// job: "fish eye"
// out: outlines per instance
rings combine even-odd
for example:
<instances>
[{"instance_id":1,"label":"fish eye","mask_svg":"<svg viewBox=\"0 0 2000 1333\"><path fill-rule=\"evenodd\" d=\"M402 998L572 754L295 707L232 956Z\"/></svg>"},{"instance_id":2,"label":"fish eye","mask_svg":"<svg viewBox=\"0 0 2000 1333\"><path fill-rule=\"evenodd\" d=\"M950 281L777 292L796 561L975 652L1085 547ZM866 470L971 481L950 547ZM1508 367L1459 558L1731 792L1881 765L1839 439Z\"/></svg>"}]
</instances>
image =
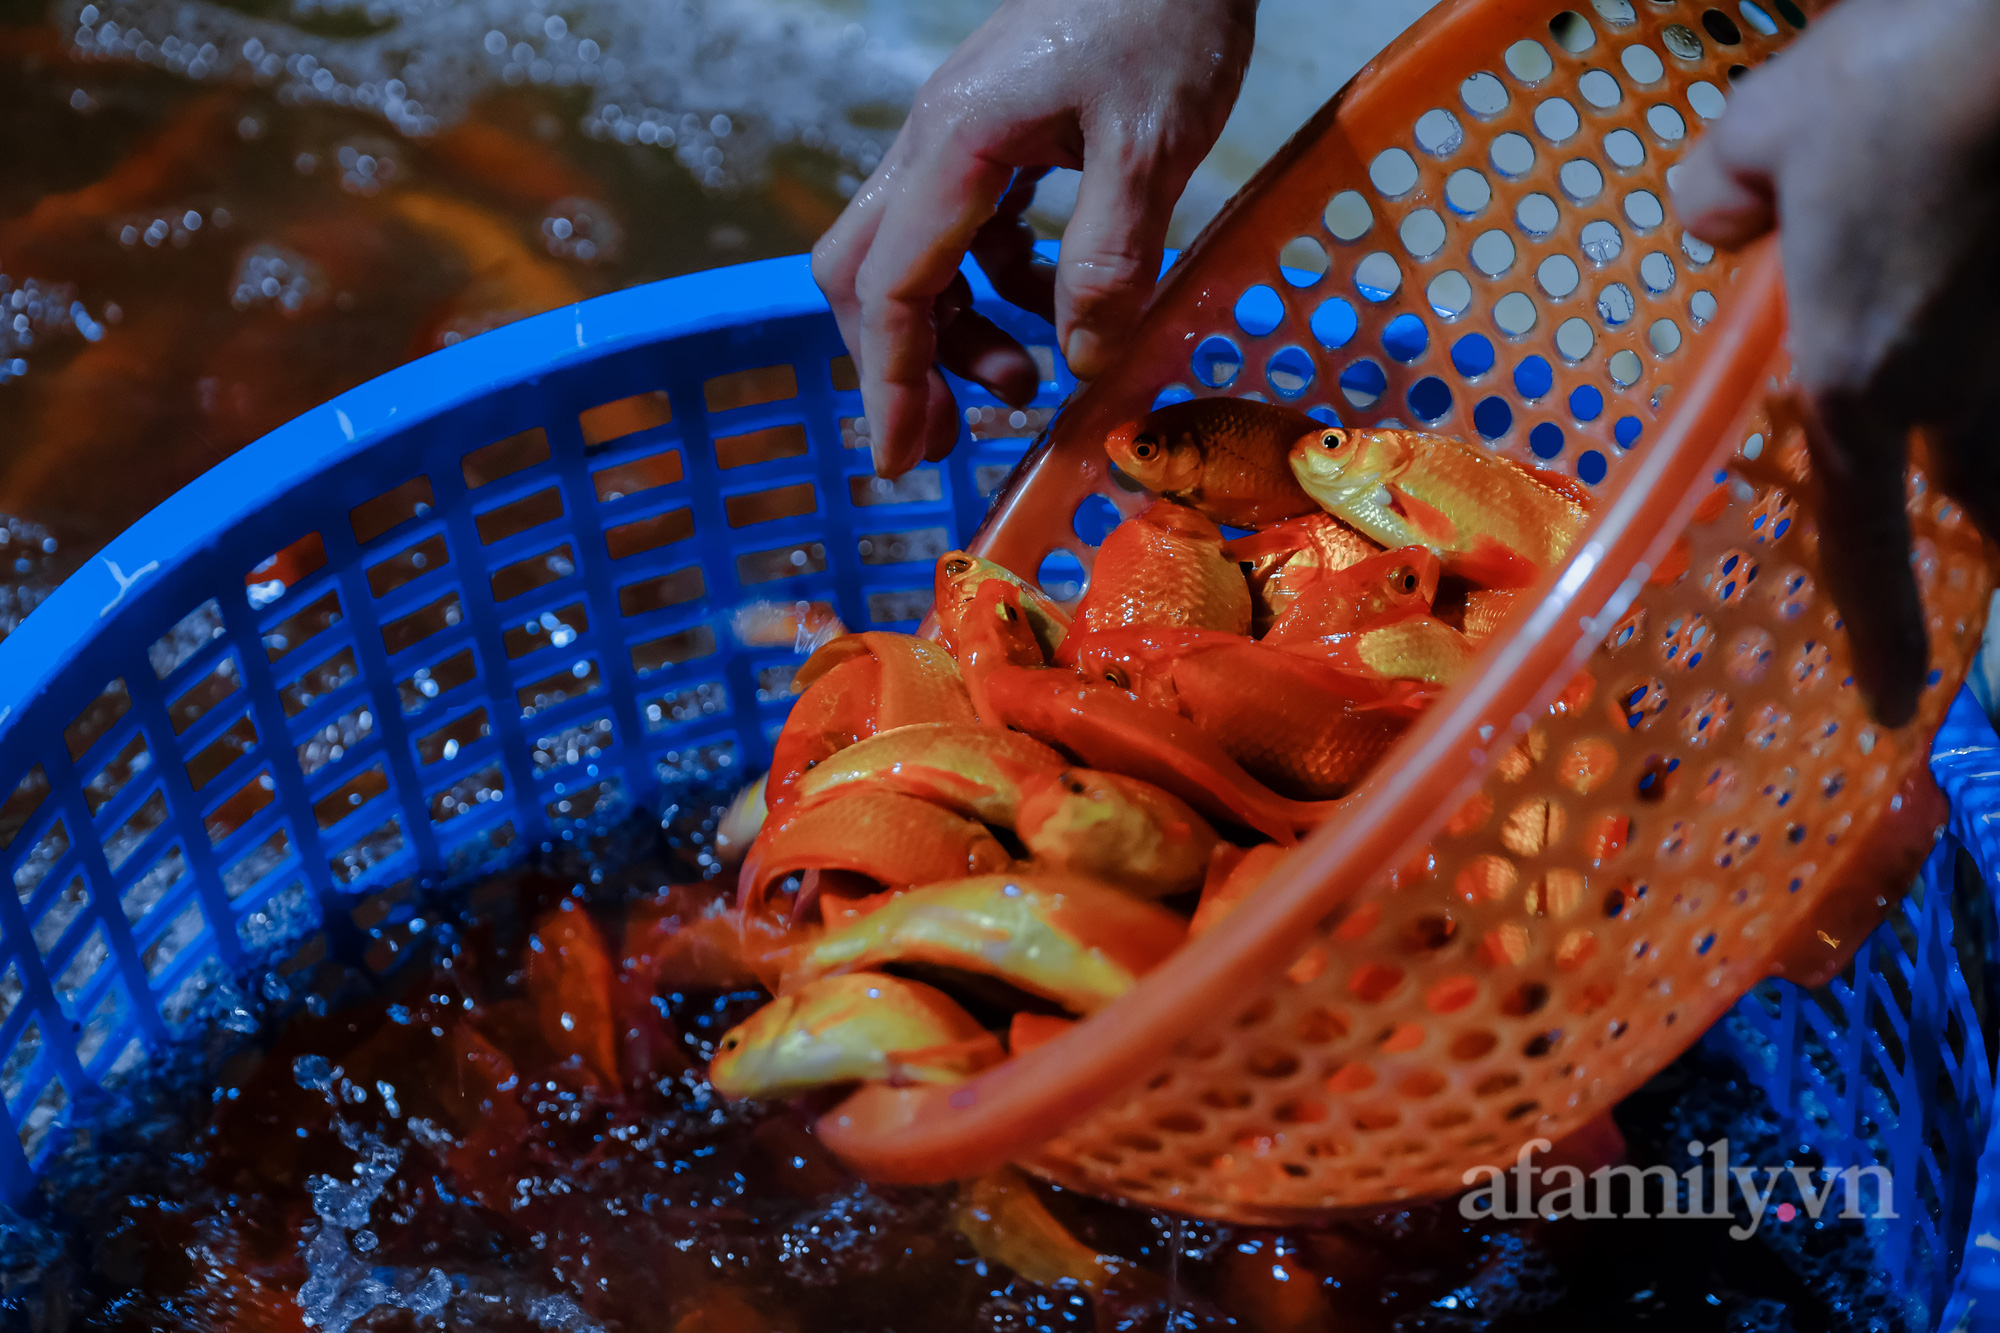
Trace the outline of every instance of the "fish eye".
<instances>
[{"instance_id":1,"label":"fish eye","mask_svg":"<svg viewBox=\"0 0 2000 1333\"><path fill-rule=\"evenodd\" d=\"M1141 460L1151 459L1158 451L1158 444L1149 436L1140 436L1135 439L1133 452L1135 457Z\"/></svg>"},{"instance_id":2,"label":"fish eye","mask_svg":"<svg viewBox=\"0 0 2000 1333\"><path fill-rule=\"evenodd\" d=\"M963 575L972 568L972 564L969 560L961 559L948 560L944 567L947 575L955 578Z\"/></svg>"},{"instance_id":3,"label":"fish eye","mask_svg":"<svg viewBox=\"0 0 2000 1333\"><path fill-rule=\"evenodd\" d=\"M1419 580L1413 571L1405 569L1401 573L1400 581L1404 592L1412 592L1417 589Z\"/></svg>"},{"instance_id":4,"label":"fish eye","mask_svg":"<svg viewBox=\"0 0 2000 1333\"><path fill-rule=\"evenodd\" d=\"M1129 676L1121 669L1114 667L1104 671L1104 681L1118 688L1123 689L1129 688Z\"/></svg>"},{"instance_id":5,"label":"fish eye","mask_svg":"<svg viewBox=\"0 0 2000 1333\"><path fill-rule=\"evenodd\" d=\"M732 1032L724 1036L720 1044L722 1050L733 1050L741 1045L743 1039L739 1033Z\"/></svg>"},{"instance_id":6,"label":"fish eye","mask_svg":"<svg viewBox=\"0 0 2000 1333\"><path fill-rule=\"evenodd\" d=\"M1016 618L1015 608L1011 605L1003 602L998 605L997 609L1000 620L1007 623L1012 623Z\"/></svg>"},{"instance_id":7,"label":"fish eye","mask_svg":"<svg viewBox=\"0 0 2000 1333\"><path fill-rule=\"evenodd\" d=\"M1347 442L1347 438L1344 432L1337 430L1330 430L1323 433L1320 439L1321 446L1330 450L1337 450Z\"/></svg>"}]
</instances>

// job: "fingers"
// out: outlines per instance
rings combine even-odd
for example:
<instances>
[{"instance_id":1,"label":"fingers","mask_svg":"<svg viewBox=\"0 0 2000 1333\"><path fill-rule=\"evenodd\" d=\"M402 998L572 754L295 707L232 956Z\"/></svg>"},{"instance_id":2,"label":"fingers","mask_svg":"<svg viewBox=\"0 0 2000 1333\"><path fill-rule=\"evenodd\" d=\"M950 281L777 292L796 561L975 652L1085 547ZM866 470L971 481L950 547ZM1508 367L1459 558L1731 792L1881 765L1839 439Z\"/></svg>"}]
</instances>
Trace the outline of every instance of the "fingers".
<instances>
[{"instance_id":1,"label":"fingers","mask_svg":"<svg viewBox=\"0 0 2000 1333\"><path fill-rule=\"evenodd\" d=\"M1837 391L1820 394L1806 417L1806 434L1820 493L1817 509L1820 563L1830 593L1843 615L1857 683L1874 717L1885 726L1901 726L1913 717L1929 664L1923 609L1910 563L1911 538L1905 504L1904 462L1907 421L1864 394Z\"/></svg>"},{"instance_id":2,"label":"fingers","mask_svg":"<svg viewBox=\"0 0 2000 1333\"><path fill-rule=\"evenodd\" d=\"M1040 167L1018 171L992 218L977 231L970 251L1002 299L1053 323L1056 266L1039 258L1034 250L1035 234L1022 218L1035 197L1035 187L1050 168Z\"/></svg>"},{"instance_id":3,"label":"fingers","mask_svg":"<svg viewBox=\"0 0 2000 1333\"><path fill-rule=\"evenodd\" d=\"M1772 230L1776 222L1775 191L1770 175L1727 161L1723 149L1714 137L1700 141L1681 164L1673 191L1675 206L1690 233L1724 250L1738 249Z\"/></svg>"},{"instance_id":4,"label":"fingers","mask_svg":"<svg viewBox=\"0 0 2000 1333\"><path fill-rule=\"evenodd\" d=\"M1093 379L1107 369L1112 353L1130 331L1153 290L1158 275L1170 210L1193 167L1164 164L1147 146L1135 144L1115 130L1089 144L1075 208L1062 240L1055 295L1058 336L1072 371L1081 379Z\"/></svg>"},{"instance_id":5,"label":"fingers","mask_svg":"<svg viewBox=\"0 0 2000 1333\"><path fill-rule=\"evenodd\" d=\"M859 306L855 352L878 471L885 476L901 475L930 452L950 411L941 412L935 396L951 397L933 368L938 352L936 302L958 274L958 266L975 232L991 215L1012 174L983 158L954 147L947 137L912 150L884 191L879 225L855 273L854 290Z\"/></svg>"},{"instance_id":6,"label":"fingers","mask_svg":"<svg viewBox=\"0 0 2000 1333\"><path fill-rule=\"evenodd\" d=\"M1724 118L1701 137L1671 174L1675 209L1693 234L1723 249L1738 249L1772 230L1776 224L1776 176L1784 154L1799 138L1796 121L1806 103L1795 93L1794 63L1775 60L1736 88Z\"/></svg>"}]
</instances>

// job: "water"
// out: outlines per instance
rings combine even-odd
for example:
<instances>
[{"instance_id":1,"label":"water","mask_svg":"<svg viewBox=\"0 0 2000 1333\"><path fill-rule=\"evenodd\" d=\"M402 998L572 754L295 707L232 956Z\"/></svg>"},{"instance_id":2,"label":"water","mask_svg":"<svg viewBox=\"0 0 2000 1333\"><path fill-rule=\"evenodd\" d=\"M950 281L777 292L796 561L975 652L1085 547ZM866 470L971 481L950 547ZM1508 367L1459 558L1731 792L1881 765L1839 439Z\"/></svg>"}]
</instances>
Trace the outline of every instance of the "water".
<instances>
[{"instance_id":1,"label":"water","mask_svg":"<svg viewBox=\"0 0 2000 1333\"><path fill-rule=\"evenodd\" d=\"M871 1188L849 1178L806 1130L815 1107L720 1100L702 1074L718 1039L766 998L714 954L674 944L711 915L729 880L707 854L722 807L696 800L511 873L424 909L430 950L383 977L308 949L254 985L215 987L196 1043L155 1053L57 1154L29 1218L0 1214L0 1328L224 1331L602 1333L1125 1330L1504 1330L1895 1330L1919 1324L1876 1276L1860 1221L1767 1226L1747 1243L1727 1238L1732 1220L1468 1222L1447 1202L1287 1232L1130 1211L1048 1187L1039 1196L1058 1221L1091 1248L1124 1261L1115 1280L1031 1282L982 1254L953 1224L957 1188ZM1697 1048L1619 1109L1633 1162L1684 1165L1684 1144L1727 1134L1740 1161L1819 1163L1778 1136L1776 1114L1734 1071ZM596 931L610 950L609 1000L593 1003L578 939Z\"/></svg>"},{"instance_id":2,"label":"water","mask_svg":"<svg viewBox=\"0 0 2000 1333\"><path fill-rule=\"evenodd\" d=\"M636 282L809 247L891 141L916 87L991 8L981 0L220 0L5 0L0 15L0 399L0 517L0 635L113 534L208 466L313 404L411 357L514 318ZM1293 128L1430 0L1267 3L1247 95L1176 216L1172 239L1182 243ZM1035 220L1053 236L1075 196L1073 172L1045 184Z\"/></svg>"}]
</instances>

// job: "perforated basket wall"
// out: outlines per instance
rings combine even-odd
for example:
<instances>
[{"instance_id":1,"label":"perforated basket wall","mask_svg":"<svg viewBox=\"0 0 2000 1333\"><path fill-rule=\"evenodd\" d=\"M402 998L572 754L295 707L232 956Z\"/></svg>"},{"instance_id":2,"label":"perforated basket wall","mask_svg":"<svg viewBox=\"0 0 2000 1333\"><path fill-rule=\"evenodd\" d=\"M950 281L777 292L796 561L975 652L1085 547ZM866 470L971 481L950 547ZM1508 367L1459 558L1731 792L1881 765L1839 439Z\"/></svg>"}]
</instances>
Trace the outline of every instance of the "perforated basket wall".
<instances>
[{"instance_id":1,"label":"perforated basket wall","mask_svg":"<svg viewBox=\"0 0 2000 1333\"><path fill-rule=\"evenodd\" d=\"M1762 977L1834 971L1916 870L1941 812L1923 772L1929 742L1977 644L1991 582L1986 547L1962 514L1913 473L1909 501L1935 666L1915 723L1893 732L1872 724L1851 681L1839 617L1819 586L1804 444L1786 406L1782 287L1773 250L1716 256L1672 217L1668 176L1698 127L1724 113L1728 87L1806 21L1797 9L1648 0L1459 0L1439 6L1303 129L1180 260L1119 361L1065 409L976 545L1024 572L1059 550L1090 564L1090 514L1144 503L1106 475L1103 434L1162 400L1235 393L1291 402L1327 421L1424 425L1581 479L1597 495L1590 534L1463 680L1248 904L1088 1023L955 1089L862 1089L821 1124L848 1159L893 1178L937 1178L1009 1155L1076 1189L1217 1217L1276 1222L1458 1190L1470 1167L1513 1161L1520 1144L1572 1133L1668 1062Z\"/></svg>"},{"instance_id":2,"label":"perforated basket wall","mask_svg":"<svg viewBox=\"0 0 2000 1333\"><path fill-rule=\"evenodd\" d=\"M962 542L1070 382L1052 354L1048 326L1012 310L992 309L1050 368L1036 408L1015 412L962 385L968 420L952 458L888 483L873 478L852 368L801 256L693 276L600 299L487 335L394 372L300 418L204 477L112 543L0 647L0 862L16 893L0 895L0 1093L13 1134L0 1137L0 1187L18 1200L65 1112L183 1026L215 984L273 949L320 931L338 954L385 967L410 937L422 887L694 783L732 783L761 771L790 700L793 646L746 643L730 613L753 601L830 603L849 626L913 630L928 606L935 557Z\"/></svg>"}]
</instances>

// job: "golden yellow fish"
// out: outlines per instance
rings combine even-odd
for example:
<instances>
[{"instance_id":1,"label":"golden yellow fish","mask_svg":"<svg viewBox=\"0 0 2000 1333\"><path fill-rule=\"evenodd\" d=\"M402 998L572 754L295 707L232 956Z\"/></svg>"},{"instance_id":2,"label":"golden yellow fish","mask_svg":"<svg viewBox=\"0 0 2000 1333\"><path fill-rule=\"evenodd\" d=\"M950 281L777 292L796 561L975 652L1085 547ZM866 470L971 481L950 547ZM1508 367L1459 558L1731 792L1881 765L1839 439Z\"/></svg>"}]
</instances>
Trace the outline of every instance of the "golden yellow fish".
<instances>
[{"instance_id":1,"label":"golden yellow fish","mask_svg":"<svg viewBox=\"0 0 2000 1333\"><path fill-rule=\"evenodd\" d=\"M1220 838L1206 820L1178 798L1145 782L1081 768L1040 772L1023 784L1016 829L1037 864L1093 877L1147 897L1166 897L1200 886L1209 857Z\"/></svg>"},{"instance_id":2,"label":"golden yellow fish","mask_svg":"<svg viewBox=\"0 0 2000 1333\"><path fill-rule=\"evenodd\" d=\"M1288 408L1239 398L1208 398L1168 405L1114 431L1106 438L1106 453L1121 472L1157 494L1196 509L1218 523L1245 528L1261 528L1313 511L1314 503L1288 469L1285 456L1293 441L1317 424L1313 418Z\"/></svg>"},{"instance_id":3,"label":"golden yellow fish","mask_svg":"<svg viewBox=\"0 0 2000 1333\"><path fill-rule=\"evenodd\" d=\"M1496 454L1452 438L1399 429L1335 428L1317 428L1300 436L1290 451L1290 465L1303 488L1325 509L1390 548L1421 544L1436 552L1447 571L1489 588L1526 587L1572 550L1587 521L1587 496L1578 485L1552 474L1538 475Z\"/></svg>"},{"instance_id":4,"label":"golden yellow fish","mask_svg":"<svg viewBox=\"0 0 2000 1333\"><path fill-rule=\"evenodd\" d=\"M854 789L856 784L917 797L967 818L1013 829L1024 784L1036 774L1060 771L1065 761L1056 750L1022 733L968 723L921 723L875 734L823 760L796 782L795 800L802 809L833 792Z\"/></svg>"},{"instance_id":5,"label":"golden yellow fish","mask_svg":"<svg viewBox=\"0 0 2000 1333\"><path fill-rule=\"evenodd\" d=\"M1395 623L1366 630L1280 644L1280 650L1323 661L1346 675L1379 680L1410 680L1439 686L1452 684L1473 661L1478 645L1458 630L1430 616L1418 615Z\"/></svg>"},{"instance_id":6,"label":"golden yellow fish","mask_svg":"<svg viewBox=\"0 0 2000 1333\"><path fill-rule=\"evenodd\" d=\"M899 1085L958 1082L1005 1058L1000 1041L940 990L914 981L878 973L858 972L824 977L778 997L722 1037L707 1074L712 1085L726 1097L793 1097L820 1087L860 1081L881 1081Z\"/></svg>"},{"instance_id":7,"label":"golden yellow fish","mask_svg":"<svg viewBox=\"0 0 2000 1333\"><path fill-rule=\"evenodd\" d=\"M983 584L994 579L1009 584L1020 592L1020 605L1046 658L1052 657L1069 629L1070 617L1052 597L995 562L961 550L948 552L938 560L934 576L934 612L938 621L941 642L955 653L961 624Z\"/></svg>"},{"instance_id":8,"label":"golden yellow fish","mask_svg":"<svg viewBox=\"0 0 2000 1333\"><path fill-rule=\"evenodd\" d=\"M952 1222L982 1259L1004 1266L1029 1282L1048 1286L1066 1278L1095 1293L1135 1270L1115 1256L1100 1254L1076 1239L1046 1208L1028 1179L1014 1168L1009 1167L963 1184Z\"/></svg>"},{"instance_id":9,"label":"golden yellow fish","mask_svg":"<svg viewBox=\"0 0 2000 1333\"><path fill-rule=\"evenodd\" d=\"M899 963L916 963L999 978L1022 991L1048 999L1075 1013L1090 1014L1128 991L1143 974L1178 948L1186 933L1185 923L1172 912L1095 881L1057 872L990 874L910 890L857 920L830 929L792 956L781 991L823 975Z\"/></svg>"}]
</instances>

